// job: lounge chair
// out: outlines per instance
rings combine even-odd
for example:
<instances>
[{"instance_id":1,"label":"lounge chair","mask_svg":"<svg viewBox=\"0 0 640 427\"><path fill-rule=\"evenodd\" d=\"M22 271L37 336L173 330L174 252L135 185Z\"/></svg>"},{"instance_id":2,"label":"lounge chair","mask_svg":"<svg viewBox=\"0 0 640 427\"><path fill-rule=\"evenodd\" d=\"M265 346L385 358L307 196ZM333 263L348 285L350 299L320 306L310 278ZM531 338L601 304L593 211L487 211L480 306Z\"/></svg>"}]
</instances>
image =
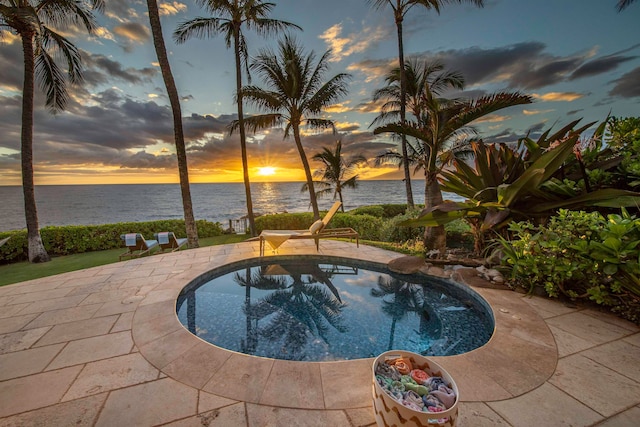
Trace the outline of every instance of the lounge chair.
<instances>
[{"instance_id":1,"label":"lounge chair","mask_svg":"<svg viewBox=\"0 0 640 427\"><path fill-rule=\"evenodd\" d=\"M264 256L265 243L269 244L274 252L285 242L290 239L315 239L316 249L319 250L319 240L325 238L355 238L357 246L359 247L359 235L353 228L340 228L326 229L326 227L341 205L341 202L337 201L329 210L322 220L318 220L311 225L308 230L263 230L259 236L260 248L260 256Z\"/></svg>"},{"instance_id":2,"label":"lounge chair","mask_svg":"<svg viewBox=\"0 0 640 427\"><path fill-rule=\"evenodd\" d=\"M150 239L148 240L143 237L140 233L128 233L120 236L128 250L119 256L119 260L121 260L127 256L133 258L139 257L150 252L154 248L159 245L158 241Z\"/></svg>"},{"instance_id":3,"label":"lounge chair","mask_svg":"<svg viewBox=\"0 0 640 427\"><path fill-rule=\"evenodd\" d=\"M154 234L154 238L158 241L160 248L159 252L163 252L166 250L171 250L171 252L177 251L183 246L187 244L188 240L187 238L177 238L173 232L162 232Z\"/></svg>"}]
</instances>

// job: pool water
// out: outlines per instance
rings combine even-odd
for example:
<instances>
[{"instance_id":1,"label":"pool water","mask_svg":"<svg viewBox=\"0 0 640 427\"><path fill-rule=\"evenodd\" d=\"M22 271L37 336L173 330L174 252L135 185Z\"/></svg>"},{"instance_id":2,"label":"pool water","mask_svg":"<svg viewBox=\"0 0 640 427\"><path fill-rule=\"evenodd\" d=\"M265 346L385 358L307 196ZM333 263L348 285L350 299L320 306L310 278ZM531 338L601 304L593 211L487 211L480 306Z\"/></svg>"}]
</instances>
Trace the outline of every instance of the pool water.
<instances>
[{"instance_id":1,"label":"pool water","mask_svg":"<svg viewBox=\"0 0 640 427\"><path fill-rule=\"evenodd\" d=\"M429 356L440 356L461 354L482 346L491 338L494 327L493 315L487 303L475 291L451 281L423 275L401 275L390 272L385 265L330 257L297 257L287 256L238 263L209 272L186 287L177 300L177 315L188 330L204 340L221 347L246 354L286 360L315 361L347 360L374 357L389 349L401 349Z\"/></svg>"}]
</instances>

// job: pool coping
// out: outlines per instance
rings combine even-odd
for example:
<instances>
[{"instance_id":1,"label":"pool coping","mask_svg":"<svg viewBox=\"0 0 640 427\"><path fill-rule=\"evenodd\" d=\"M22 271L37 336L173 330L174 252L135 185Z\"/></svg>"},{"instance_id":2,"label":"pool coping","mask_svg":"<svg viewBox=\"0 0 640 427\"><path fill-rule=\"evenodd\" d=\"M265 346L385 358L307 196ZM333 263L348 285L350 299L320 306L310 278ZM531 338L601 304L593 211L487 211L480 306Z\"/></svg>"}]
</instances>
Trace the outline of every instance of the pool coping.
<instances>
[{"instance_id":1,"label":"pool coping","mask_svg":"<svg viewBox=\"0 0 640 427\"><path fill-rule=\"evenodd\" d=\"M351 409L371 406L371 366L373 358L348 361L316 362L299 362L271 359L239 353L224 349L204 341L192 334L180 323L175 310L178 295L186 285L204 273L227 264L258 257L252 243L246 243L246 249L211 256L210 262L193 263L189 269L165 280L148 293L135 312L132 323L133 341L141 354L166 376L200 390L230 399L277 407L304 409ZM558 361L558 352L554 338L546 323L520 295L511 291L470 286L485 299L493 310L496 330L488 343L477 349L462 355L431 357L452 375L459 387L461 402L499 401L522 395L542 385L553 375ZM403 255L396 253L362 245L357 250L355 244L333 241L324 241L318 254L383 263ZM315 247L304 242L289 242L286 247L287 254L304 255L317 255Z\"/></svg>"}]
</instances>

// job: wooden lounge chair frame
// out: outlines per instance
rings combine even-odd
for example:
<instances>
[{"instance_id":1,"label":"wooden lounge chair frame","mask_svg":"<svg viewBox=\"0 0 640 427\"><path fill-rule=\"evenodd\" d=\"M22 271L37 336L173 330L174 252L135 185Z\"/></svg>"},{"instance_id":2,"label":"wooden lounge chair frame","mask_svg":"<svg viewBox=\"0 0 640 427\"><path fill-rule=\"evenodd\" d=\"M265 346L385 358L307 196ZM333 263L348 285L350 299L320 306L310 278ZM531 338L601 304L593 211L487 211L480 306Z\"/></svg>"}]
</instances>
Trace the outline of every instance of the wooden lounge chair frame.
<instances>
[{"instance_id":1,"label":"wooden lounge chair frame","mask_svg":"<svg viewBox=\"0 0 640 427\"><path fill-rule=\"evenodd\" d=\"M123 253L119 256L119 261L126 257L135 258L142 256L142 255L150 253L152 249L159 245L157 240L149 239L145 239L140 233L136 233L135 245L127 245L127 251ZM126 246L126 233L120 236L123 242Z\"/></svg>"},{"instance_id":2,"label":"wooden lounge chair frame","mask_svg":"<svg viewBox=\"0 0 640 427\"><path fill-rule=\"evenodd\" d=\"M154 233L154 238L158 241L160 249L157 253L163 252L170 249L172 253L181 249L180 248L188 243L188 238L177 238L173 232L168 232L168 239L169 239L168 243L162 243L161 240L161 233Z\"/></svg>"},{"instance_id":3,"label":"wooden lounge chair frame","mask_svg":"<svg viewBox=\"0 0 640 427\"><path fill-rule=\"evenodd\" d=\"M321 221L323 222L316 231L313 231L315 224L310 227L310 229L302 230L263 230L259 237L259 244L260 256L264 256L265 246L267 238L263 233L271 231L276 231L289 232L288 239L314 239L317 251L319 251L319 245L320 239L331 238L346 238L355 239L357 247L359 247L359 233L352 228L335 228L327 229L326 227L341 205L341 201L336 201Z\"/></svg>"}]
</instances>

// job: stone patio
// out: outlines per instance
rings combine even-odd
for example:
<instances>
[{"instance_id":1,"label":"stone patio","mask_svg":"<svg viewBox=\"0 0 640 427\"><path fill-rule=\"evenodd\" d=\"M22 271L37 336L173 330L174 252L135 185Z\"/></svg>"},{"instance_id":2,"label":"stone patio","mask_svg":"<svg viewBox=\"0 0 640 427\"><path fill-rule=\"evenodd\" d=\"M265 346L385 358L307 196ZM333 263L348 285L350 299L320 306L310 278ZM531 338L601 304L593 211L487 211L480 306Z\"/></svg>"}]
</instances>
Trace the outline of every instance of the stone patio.
<instances>
[{"instance_id":1,"label":"stone patio","mask_svg":"<svg viewBox=\"0 0 640 427\"><path fill-rule=\"evenodd\" d=\"M260 255L257 241L157 255L0 287L0 426L161 426L366 426L375 424L371 402L371 359L336 362L293 362L253 357L217 348L188 333L174 314L176 297L185 284L212 268ZM595 310L570 308L549 299L523 296L512 291L474 287L493 307L496 324L495 334L487 345L463 355L433 358L454 377L461 393L459 426L635 426L640 424L640 329L630 323ZM344 242L323 240L319 253L386 263L400 254ZM298 240L284 243L279 254L316 254L313 241Z\"/></svg>"}]
</instances>

